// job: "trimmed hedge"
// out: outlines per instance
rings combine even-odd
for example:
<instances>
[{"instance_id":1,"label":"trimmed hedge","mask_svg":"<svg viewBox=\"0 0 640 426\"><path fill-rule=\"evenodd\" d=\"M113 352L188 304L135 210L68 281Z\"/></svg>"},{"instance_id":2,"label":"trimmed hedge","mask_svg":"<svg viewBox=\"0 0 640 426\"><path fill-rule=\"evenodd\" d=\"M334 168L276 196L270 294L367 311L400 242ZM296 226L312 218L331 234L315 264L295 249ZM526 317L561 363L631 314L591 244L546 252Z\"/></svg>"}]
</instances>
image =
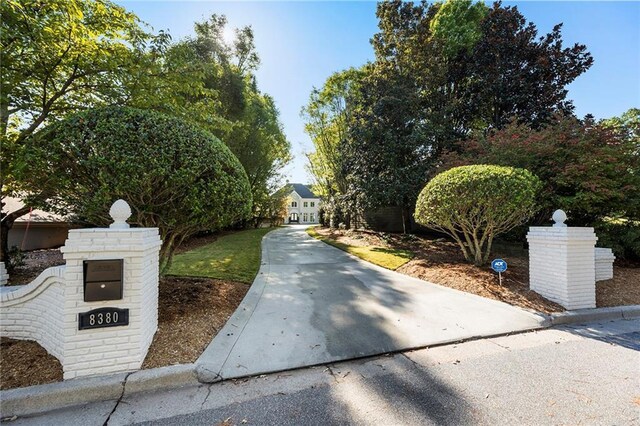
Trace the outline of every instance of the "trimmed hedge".
<instances>
[{"instance_id":1,"label":"trimmed hedge","mask_svg":"<svg viewBox=\"0 0 640 426\"><path fill-rule=\"evenodd\" d=\"M453 168L437 175L424 187L417 200L415 216L417 222L427 227L450 235L460 246L466 259L479 265L487 262L493 239L498 235L511 229L524 222L536 212L536 196L542 185L538 178L525 169L487 165L474 165Z\"/></svg>"},{"instance_id":2,"label":"trimmed hedge","mask_svg":"<svg viewBox=\"0 0 640 426\"><path fill-rule=\"evenodd\" d=\"M21 154L19 180L24 188L32 193L47 194L46 201L33 200L37 206L64 213L71 213L87 223L103 226L111 222L108 212L111 205L118 197L126 200L131 206L133 214L129 222L136 225L159 228L163 242L162 257L169 260L174 247L196 232L220 229L250 216L252 199L248 178L240 162L222 142L209 133L181 120L154 112L122 107L104 107L75 114L42 130L29 140Z\"/></svg>"},{"instance_id":3,"label":"trimmed hedge","mask_svg":"<svg viewBox=\"0 0 640 426\"><path fill-rule=\"evenodd\" d=\"M598 238L597 246L611 248L617 258L629 260L640 260L640 222L623 219L610 219L608 218L597 222L594 226L596 234Z\"/></svg>"}]
</instances>

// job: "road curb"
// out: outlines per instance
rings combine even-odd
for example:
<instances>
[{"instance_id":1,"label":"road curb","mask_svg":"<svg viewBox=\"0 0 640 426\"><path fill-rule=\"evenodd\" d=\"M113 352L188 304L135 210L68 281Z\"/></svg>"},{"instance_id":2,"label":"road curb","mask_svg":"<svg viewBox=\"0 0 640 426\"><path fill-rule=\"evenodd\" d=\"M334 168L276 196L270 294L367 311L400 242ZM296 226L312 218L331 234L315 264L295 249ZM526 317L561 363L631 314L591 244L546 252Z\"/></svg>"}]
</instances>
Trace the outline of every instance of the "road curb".
<instances>
[{"instance_id":1,"label":"road curb","mask_svg":"<svg viewBox=\"0 0 640 426\"><path fill-rule=\"evenodd\" d=\"M0 418L28 416L68 407L100 401L117 401L121 398L137 393L155 391L192 385L199 385L195 372L195 364L184 364L145 370L141 370L131 373L121 373L103 376L75 379L53 383L0 391Z\"/></svg>"},{"instance_id":2,"label":"road curb","mask_svg":"<svg viewBox=\"0 0 640 426\"><path fill-rule=\"evenodd\" d=\"M122 395L123 388L127 373L119 373L117 374L87 378L74 379L66 381L14 389L0 391L1 410L0 408L2 418L35 414L90 402L116 400Z\"/></svg>"},{"instance_id":3,"label":"road curb","mask_svg":"<svg viewBox=\"0 0 640 426\"><path fill-rule=\"evenodd\" d=\"M189 364L182 364L137 371L131 374L126 381L124 393L124 397L137 393L144 392L158 391L200 384L196 375L196 367L194 363Z\"/></svg>"},{"instance_id":4,"label":"road curb","mask_svg":"<svg viewBox=\"0 0 640 426\"><path fill-rule=\"evenodd\" d=\"M551 326L573 324L604 320L630 319L640 317L640 305L630 305L624 306L602 308L584 309L554 313L550 315Z\"/></svg>"},{"instance_id":5,"label":"road curb","mask_svg":"<svg viewBox=\"0 0 640 426\"><path fill-rule=\"evenodd\" d=\"M29 416L73 406L101 401L115 401L139 393L172 389L188 386L195 386L222 380L221 376L203 378L203 370L211 366L193 363L137 371L132 373L120 373L111 375L76 379L54 383L0 391L0 418ZM630 319L640 317L640 304L620 307L585 309L551 314L536 328L519 332L525 332L543 329L559 325L565 325L607 320ZM424 347L434 347L497 336L491 335L474 337L461 340L457 339L447 340ZM399 352L421 349L423 347L403 350ZM502 333L499 335L507 335L512 333ZM215 371L206 371L210 374Z\"/></svg>"}]
</instances>

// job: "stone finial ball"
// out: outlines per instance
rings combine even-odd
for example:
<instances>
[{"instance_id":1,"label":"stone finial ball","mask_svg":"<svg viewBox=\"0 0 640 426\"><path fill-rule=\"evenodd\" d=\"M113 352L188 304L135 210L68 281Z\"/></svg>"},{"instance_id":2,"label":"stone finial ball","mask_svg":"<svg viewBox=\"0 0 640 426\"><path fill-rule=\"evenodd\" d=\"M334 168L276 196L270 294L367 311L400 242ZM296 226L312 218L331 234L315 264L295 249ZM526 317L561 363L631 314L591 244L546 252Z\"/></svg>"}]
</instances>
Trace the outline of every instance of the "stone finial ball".
<instances>
[{"instance_id":1,"label":"stone finial ball","mask_svg":"<svg viewBox=\"0 0 640 426\"><path fill-rule=\"evenodd\" d=\"M564 223L567 219L567 215L563 210L559 209L553 213L552 218L552 220L556 223L552 226L560 227L564 227L568 226Z\"/></svg>"},{"instance_id":2,"label":"stone finial ball","mask_svg":"<svg viewBox=\"0 0 640 426\"><path fill-rule=\"evenodd\" d=\"M132 215L131 209L127 202L119 198L111 207L109 213L114 221L110 226L110 228L127 228L130 226L125 222Z\"/></svg>"}]
</instances>

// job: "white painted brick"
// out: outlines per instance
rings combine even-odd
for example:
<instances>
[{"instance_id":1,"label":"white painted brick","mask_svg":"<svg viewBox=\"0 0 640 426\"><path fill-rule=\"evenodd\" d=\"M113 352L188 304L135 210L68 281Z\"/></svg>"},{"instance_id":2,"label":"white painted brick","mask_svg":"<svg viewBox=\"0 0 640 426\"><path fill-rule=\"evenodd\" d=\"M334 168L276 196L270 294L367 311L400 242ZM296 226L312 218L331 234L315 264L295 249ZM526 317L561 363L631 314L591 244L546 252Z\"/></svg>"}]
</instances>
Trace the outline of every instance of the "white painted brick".
<instances>
[{"instance_id":1,"label":"white painted brick","mask_svg":"<svg viewBox=\"0 0 640 426\"><path fill-rule=\"evenodd\" d=\"M106 229L72 230L63 251L66 267L50 269L48 278L38 281L39 277L25 290L20 289L3 295L0 304L0 330L3 336L36 340L47 350L63 362L64 379L123 371L129 371L139 368L157 329L158 265L158 252L161 243L157 229L134 228L126 230ZM83 260L124 258L124 299L119 301L97 302L86 303L83 299ZM130 326L78 331L78 313L106 306L124 307L130 309Z\"/></svg>"},{"instance_id":2,"label":"white painted brick","mask_svg":"<svg viewBox=\"0 0 640 426\"><path fill-rule=\"evenodd\" d=\"M530 288L535 291L569 309L595 307L595 252L594 247L597 239L592 228L550 227L531 227L527 237L529 242L530 264Z\"/></svg>"}]
</instances>

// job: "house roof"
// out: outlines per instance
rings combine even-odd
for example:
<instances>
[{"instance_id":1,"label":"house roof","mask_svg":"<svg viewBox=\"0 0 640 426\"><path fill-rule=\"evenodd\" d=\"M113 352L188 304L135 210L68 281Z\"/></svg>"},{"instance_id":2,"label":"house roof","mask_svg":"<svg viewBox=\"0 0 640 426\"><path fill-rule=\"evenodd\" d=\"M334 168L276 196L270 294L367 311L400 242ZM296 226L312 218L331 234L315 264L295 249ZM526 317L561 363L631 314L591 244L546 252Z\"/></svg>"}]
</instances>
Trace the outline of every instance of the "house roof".
<instances>
[{"instance_id":1,"label":"house roof","mask_svg":"<svg viewBox=\"0 0 640 426\"><path fill-rule=\"evenodd\" d=\"M287 185L294 191L302 198L321 198L317 196L305 185L297 183L291 183Z\"/></svg>"},{"instance_id":2,"label":"house roof","mask_svg":"<svg viewBox=\"0 0 640 426\"><path fill-rule=\"evenodd\" d=\"M16 222L66 222L69 220L61 215L37 209L33 209L31 212L17 219ZM2 209L3 212L9 213L22 208L24 204L21 199L12 197L3 197L2 200L5 204Z\"/></svg>"}]
</instances>

